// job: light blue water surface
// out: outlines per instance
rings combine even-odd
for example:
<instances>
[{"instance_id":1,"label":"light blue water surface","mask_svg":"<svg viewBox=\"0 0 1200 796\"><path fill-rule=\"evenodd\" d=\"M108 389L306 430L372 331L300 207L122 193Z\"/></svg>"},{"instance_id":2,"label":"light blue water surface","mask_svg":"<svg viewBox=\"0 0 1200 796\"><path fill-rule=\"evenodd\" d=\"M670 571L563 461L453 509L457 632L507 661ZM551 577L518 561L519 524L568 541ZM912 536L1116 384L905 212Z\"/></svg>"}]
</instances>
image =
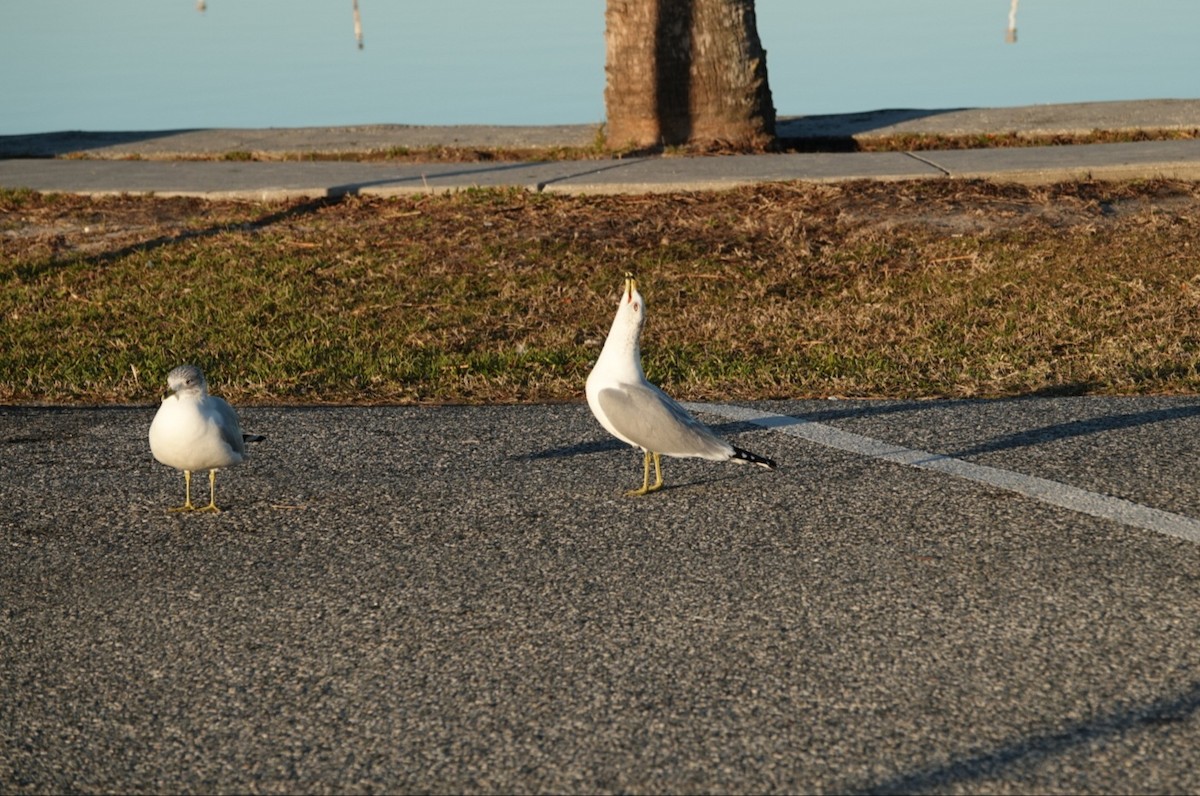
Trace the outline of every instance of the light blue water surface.
<instances>
[{"instance_id":1,"label":"light blue water surface","mask_svg":"<svg viewBox=\"0 0 1200 796\"><path fill-rule=\"evenodd\" d=\"M365 47L356 47L351 0L207 0L203 13L192 0L0 0L0 134L77 130L147 130L205 127L278 127L372 124L545 124L602 122L604 115L604 0L359 0ZM846 113L887 108L993 107L1083 101L1200 97L1200 0L1020 0L1016 44L1005 42L1012 0L757 0L757 12L776 108L781 115Z\"/></svg>"}]
</instances>

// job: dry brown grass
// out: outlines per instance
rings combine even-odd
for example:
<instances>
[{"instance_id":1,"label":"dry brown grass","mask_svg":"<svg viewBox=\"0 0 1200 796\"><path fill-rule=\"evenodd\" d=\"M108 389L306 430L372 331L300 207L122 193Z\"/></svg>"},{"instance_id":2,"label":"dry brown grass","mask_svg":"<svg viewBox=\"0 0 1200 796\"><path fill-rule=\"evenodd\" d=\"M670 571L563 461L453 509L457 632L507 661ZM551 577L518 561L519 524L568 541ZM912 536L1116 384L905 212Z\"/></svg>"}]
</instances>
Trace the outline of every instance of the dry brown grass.
<instances>
[{"instance_id":1,"label":"dry brown grass","mask_svg":"<svg viewBox=\"0 0 1200 796\"><path fill-rule=\"evenodd\" d=\"M608 149L600 133L591 145L546 147L400 146L340 151L234 150L219 152L183 154L173 152L128 154L118 158L127 160L242 161L335 161L413 163L442 162L457 163L620 159L634 155L708 156L771 152L797 153L828 152L896 152L1060 146L1102 143L1189 140L1200 137L1200 128L1097 130L1087 132L1046 134L1018 132L967 134L864 134L856 136L781 138L761 146L734 145L721 142L640 149ZM79 150L60 157L81 160L112 157L111 153Z\"/></svg>"},{"instance_id":2,"label":"dry brown grass","mask_svg":"<svg viewBox=\"0 0 1200 796\"><path fill-rule=\"evenodd\" d=\"M400 199L358 198L270 205L122 197L103 200L0 193L0 401L145 401L159 394L166 370L184 360L203 365L224 393L244 402L554 401L575 400L609 324L622 272L636 271L651 309L643 343L648 375L681 397L745 399L836 395L914 397L1073 393L1195 392L1200 386L1200 185L1180 182L1074 183L1038 188L945 180L902 183L786 184L711 193L572 198L500 190Z\"/></svg>"}]
</instances>

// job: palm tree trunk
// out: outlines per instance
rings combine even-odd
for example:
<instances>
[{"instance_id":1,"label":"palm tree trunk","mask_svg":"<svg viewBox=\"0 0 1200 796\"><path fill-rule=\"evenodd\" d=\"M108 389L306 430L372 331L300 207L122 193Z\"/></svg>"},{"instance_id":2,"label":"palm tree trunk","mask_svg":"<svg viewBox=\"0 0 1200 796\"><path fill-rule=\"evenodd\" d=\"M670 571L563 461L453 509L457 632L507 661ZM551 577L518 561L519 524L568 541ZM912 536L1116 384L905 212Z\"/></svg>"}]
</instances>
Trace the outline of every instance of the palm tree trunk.
<instances>
[{"instance_id":1,"label":"palm tree trunk","mask_svg":"<svg viewBox=\"0 0 1200 796\"><path fill-rule=\"evenodd\" d=\"M774 138L775 114L767 78L766 55L757 34L753 0L608 0L606 9L607 79L606 93L607 139L612 147L726 143L736 145L760 145Z\"/></svg>"}]
</instances>

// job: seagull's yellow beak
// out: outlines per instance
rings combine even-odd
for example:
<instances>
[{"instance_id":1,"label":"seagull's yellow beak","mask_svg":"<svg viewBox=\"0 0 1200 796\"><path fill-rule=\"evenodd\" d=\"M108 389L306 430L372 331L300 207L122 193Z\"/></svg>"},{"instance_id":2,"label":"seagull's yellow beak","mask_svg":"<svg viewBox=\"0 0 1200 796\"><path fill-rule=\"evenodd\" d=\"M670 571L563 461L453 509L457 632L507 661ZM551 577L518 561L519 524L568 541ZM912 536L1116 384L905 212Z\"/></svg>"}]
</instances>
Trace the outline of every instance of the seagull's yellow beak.
<instances>
[{"instance_id":1,"label":"seagull's yellow beak","mask_svg":"<svg viewBox=\"0 0 1200 796\"><path fill-rule=\"evenodd\" d=\"M627 301L632 301L633 294L637 288L637 283L631 272L626 272L625 277L625 293Z\"/></svg>"}]
</instances>

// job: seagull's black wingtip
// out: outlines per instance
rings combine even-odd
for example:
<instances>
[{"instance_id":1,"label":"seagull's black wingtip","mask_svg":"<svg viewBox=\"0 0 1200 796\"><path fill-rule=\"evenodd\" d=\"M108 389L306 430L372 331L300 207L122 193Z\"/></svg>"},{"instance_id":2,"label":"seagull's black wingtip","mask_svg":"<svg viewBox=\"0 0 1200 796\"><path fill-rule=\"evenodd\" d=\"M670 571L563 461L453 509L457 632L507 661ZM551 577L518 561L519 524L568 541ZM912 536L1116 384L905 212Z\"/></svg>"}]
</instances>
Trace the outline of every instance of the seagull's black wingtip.
<instances>
[{"instance_id":1,"label":"seagull's black wingtip","mask_svg":"<svg viewBox=\"0 0 1200 796\"><path fill-rule=\"evenodd\" d=\"M768 458L760 456L744 449L739 448L735 446L733 458L735 461L752 463L773 470L777 468L776 462Z\"/></svg>"}]
</instances>

